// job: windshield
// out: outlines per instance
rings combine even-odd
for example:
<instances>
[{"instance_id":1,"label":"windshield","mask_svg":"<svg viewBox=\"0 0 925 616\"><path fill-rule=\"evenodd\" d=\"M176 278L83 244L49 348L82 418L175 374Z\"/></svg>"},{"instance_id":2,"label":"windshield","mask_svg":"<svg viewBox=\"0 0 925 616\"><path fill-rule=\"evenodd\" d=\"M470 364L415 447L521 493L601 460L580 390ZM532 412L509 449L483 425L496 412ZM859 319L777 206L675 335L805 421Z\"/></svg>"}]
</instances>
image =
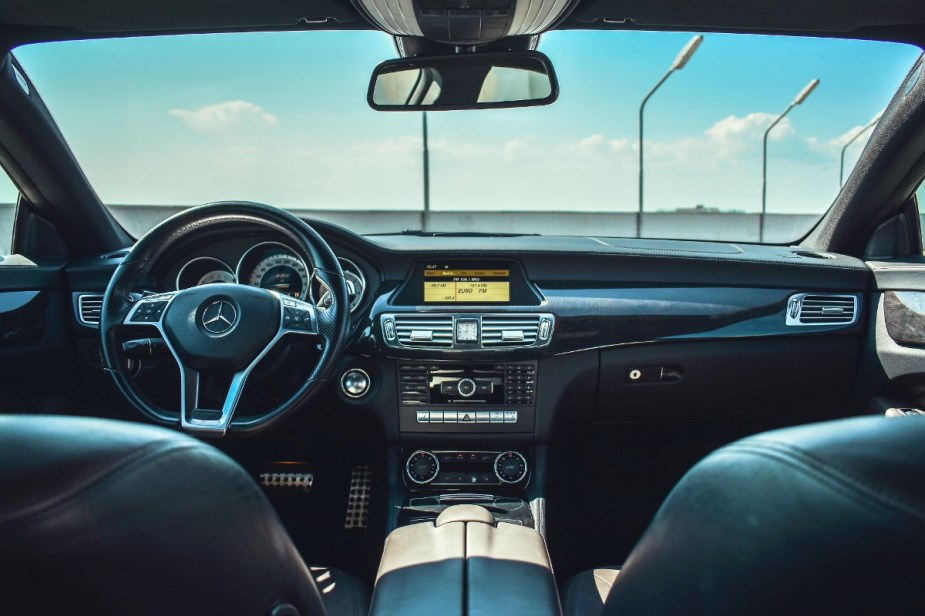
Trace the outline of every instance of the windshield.
<instances>
[{"instance_id":1,"label":"windshield","mask_svg":"<svg viewBox=\"0 0 925 616\"><path fill-rule=\"evenodd\" d=\"M343 31L173 36L35 44L19 48L14 53L50 109L93 187L118 220L136 236L183 207L218 200L255 200L335 222L367 234L416 229L441 232L497 232L789 242L803 236L829 207L855 162L876 120L920 54L919 48L878 42L708 33L682 69L669 70L693 33L558 31L543 35L540 48L552 60L560 80L560 99L548 107L433 113L387 113L370 110L365 99L369 77L377 62L397 56L391 37L376 31ZM791 104L815 78L821 81L799 104Z\"/></svg>"}]
</instances>

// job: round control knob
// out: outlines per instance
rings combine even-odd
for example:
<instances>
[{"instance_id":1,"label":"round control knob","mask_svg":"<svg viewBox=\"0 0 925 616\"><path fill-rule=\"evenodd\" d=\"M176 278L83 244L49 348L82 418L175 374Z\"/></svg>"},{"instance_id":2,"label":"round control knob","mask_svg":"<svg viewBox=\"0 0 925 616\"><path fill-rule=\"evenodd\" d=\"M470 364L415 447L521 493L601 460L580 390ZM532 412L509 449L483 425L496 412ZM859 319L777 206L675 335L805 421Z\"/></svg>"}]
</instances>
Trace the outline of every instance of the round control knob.
<instances>
[{"instance_id":1,"label":"round control knob","mask_svg":"<svg viewBox=\"0 0 925 616\"><path fill-rule=\"evenodd\" d=\"M409 478L414 482L420 484L425 484L434 480L437 476L440 468L438 459L433 453L422 450L418 450L409 457L406 464L406 471Z\"/></svg>"},{"instance_id":2,"label":"round control knob","mask_svg":"<svg viewBox=\"0 0 925 616\"><path fill-rule=\"evenodd\" d=\"M361 369L355 368L347 370L342 376L341 381L341 387L344 394L351 398L358 398L362 397L368 393L371 383L368 373Z\"/></svg>"},{"instance_id":3,"label":"round control knob","mask_svg":"<svg viewBox=\"0 0 925 616\"><path fill-rule=\"evenodd\" d=\"M457 389L460 396L467 398L471 397L476 392L477 388L476 383L472 379L468 378L463 378L458 381L457 385Z\"/></svg>"},{"instance_id":4,"label":"round control knob","mask_svg":"<svg viewBox=\"0 0 925 616\"><path fill-rule=\"evenodd\" d=\"M494 463L495 474L502 483L513 484L520 482L526 477L528 470L527 462L524 456L518 452L514 451L508 451L498 455Z\"/></svg>"}]
</instances>

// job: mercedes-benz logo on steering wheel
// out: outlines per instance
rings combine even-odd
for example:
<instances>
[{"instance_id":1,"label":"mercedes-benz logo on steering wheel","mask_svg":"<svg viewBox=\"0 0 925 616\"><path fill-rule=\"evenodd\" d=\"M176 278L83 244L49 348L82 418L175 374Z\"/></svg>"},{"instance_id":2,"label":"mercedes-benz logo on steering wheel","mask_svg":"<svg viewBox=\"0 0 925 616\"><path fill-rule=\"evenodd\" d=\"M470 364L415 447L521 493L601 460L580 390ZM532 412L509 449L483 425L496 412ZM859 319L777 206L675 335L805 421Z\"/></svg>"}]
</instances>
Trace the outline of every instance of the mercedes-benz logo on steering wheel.
<instances>
[{"instance_id":1,"label":"mercedes-benz logo on steering wheel","mask_svg":"<svg viewBox=\"0 0 925 616\"><path fill-rule=\"evenodd\" d=\"M234 325L237 319L237 313L235 307L231 302L224 300L218 300L208 305L203 312L201 316L201 322L203 327L209 332L213 334L223 334L229 331Z\"/></svg>"}]
</instances>

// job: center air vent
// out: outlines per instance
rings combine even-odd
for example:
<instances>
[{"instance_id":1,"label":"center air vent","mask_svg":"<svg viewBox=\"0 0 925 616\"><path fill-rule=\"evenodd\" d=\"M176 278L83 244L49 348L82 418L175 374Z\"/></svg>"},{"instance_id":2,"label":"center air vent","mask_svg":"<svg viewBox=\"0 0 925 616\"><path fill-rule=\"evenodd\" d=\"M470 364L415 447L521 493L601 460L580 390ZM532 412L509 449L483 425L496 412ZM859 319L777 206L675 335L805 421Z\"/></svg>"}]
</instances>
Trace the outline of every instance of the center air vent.
<instances>
[{"instance_id":1,"label":"center air vent","mask_svg":"<svg viewBox=\"0 0 925 616\"><path fill-rule=\"evenodd\" d=\"M505 350L526 347L542 347L550 343L555 325L555 315L548 313L466 313L394 313L381 315L382 338L387 345L398 348L446 349L456 351Z\"/></svg>"},{"instance_id":2,"label":"center air vent","mask_svg":"<svg viewBox=\"0 0 925 616\"><path fill-rule=\"evenodd\" d=\"M786 321L787 326L847 326L856 322L858 310L858 297L853 295L826 295L801 293L791 297L788 302Z\"/></svg>"},{"instance_id":3,"label":"center air vent","mask_svg":"<svg viewBox=\"0 0 925 616\"><path fill-rule=\"evenodd\" d=\"M453 344L453 336L454 328L452 315L398 314L394 316L395 330L399 344L403 346L418 347L451 348Z\"/></svg>"},{"instance_id":4,"label":"center air vent","mask_svg":"<svg viewBox=\"0 0 925 616\"><path fill-rule=\"evenodd\" d=\"M506 347L531 346L537 341L540 325L540 315L516 315L512 316L500 315L486 315L481 318L482 347Z\"/></svg>"},{"instance_id":5,"label":"center air vent","mask_svg":"<svg viewBox=\"0 0 925 616\"><path fill-rule=\"evenodd\" d=\"M103 296L96 294L83 294L78 296L77 301L77 319L83 325L93 327L97 327L100 322L100 318L103 300Z\"/></svg>"}]
</instances>

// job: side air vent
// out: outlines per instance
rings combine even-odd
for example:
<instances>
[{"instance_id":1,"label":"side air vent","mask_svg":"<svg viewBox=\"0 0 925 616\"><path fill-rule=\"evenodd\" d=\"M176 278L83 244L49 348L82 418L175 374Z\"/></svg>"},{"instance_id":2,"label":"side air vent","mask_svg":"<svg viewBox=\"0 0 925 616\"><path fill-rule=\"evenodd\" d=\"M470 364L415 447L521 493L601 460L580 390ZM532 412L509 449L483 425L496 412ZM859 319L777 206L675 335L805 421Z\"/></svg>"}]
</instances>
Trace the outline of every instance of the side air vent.
<instances>
[{"instance_id":1,"label":"side air vent","mask_svg":"<svg viewBox=\"0 0 925 616\"><path fill-rule=\"evenodd\" d=\"M494 315L484 315L481 320L482 346L487 348L496 347L507 347L530 346L536 343L539 333L541 319L540 315L514 315L510 316Z\"/></svg>"},{"instance_id":2,"label":"side air vent","mask_svg":"<svg viewBox=\"0 0 925 616\"><path fill-rule=\"evenodd\" d=\"M103 297L104 296L95 294L84 294L77 297L77 319L81 324L92 327L99 327Z\"/></svg>"},{"instance_id":3,"label":"side air vent","mask_svg":"<svg viewBox=\"0 0 925 616\"><path fill-rule=\"evenodd\" d=\"M858 310L858 297L853 295L826 295L801 293L791 297L788 302L786 318L786 326L847 326L856 322Z\"/></svg>"},{"instance_id":4,"label":"side air vent","mask_svg":"<svg viewBox=\"0 0 925 616\"><path fill-rule=\"evenodd\" d=\"M435 348L453 348L454 323L452 315L398 314L394 316L395 333L400 346Z\"/></svg>"}]
</instances>

